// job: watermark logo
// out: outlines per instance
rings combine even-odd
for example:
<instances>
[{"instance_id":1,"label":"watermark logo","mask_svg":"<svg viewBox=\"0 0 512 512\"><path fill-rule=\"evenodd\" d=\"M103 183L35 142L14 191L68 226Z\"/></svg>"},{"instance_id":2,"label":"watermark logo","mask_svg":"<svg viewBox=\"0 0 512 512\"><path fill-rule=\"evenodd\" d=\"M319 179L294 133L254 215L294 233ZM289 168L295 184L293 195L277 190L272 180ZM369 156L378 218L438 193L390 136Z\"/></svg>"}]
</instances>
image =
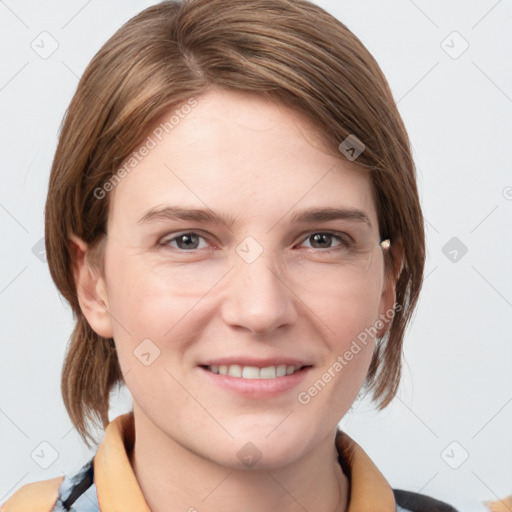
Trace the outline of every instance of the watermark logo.
<instances>
[{"instance_id":1,"label":"watermark logo","mask_svg":"<svg viewBox=\"0 0 512 512\"><path fill-rule=\"evenodd\" d=\"M47 260L46 255L45 240L43 236L32 248L32 252L41 262L46 263Z\"/></svg>"},{"instance_id":2,"label":"watermark logo","mask_svg":"<svg viewBox=\"0 0 512 512\"><path fill-rule=\"evenodd\" d=\"M443 254L453 263L457 263L465 256L468 251L467 247L460 239L456 237L452 237L441 249Z\"/></svg>"},{"instance_id":3,"label":"watermark logo","mask_svg":"<svg viewBox=\"0 0 512 512\"><path fill-rule=\"evenodd\" d=\"M133 352L136 358L140 361L146 366L150 366L160 355L161 352L158 346L150 339L146 338L137 346Z\"/></svg>"},{"instance_id":4,"label":"watermark logo","mask_svg":"<svg viewBox=\"0 0 512 512\"><path fill-rule=\"evenodd\" d=\"M354 134L350 134L339 144L338 149L345 155L348 160L352 161L356 160L365 149L365 146L363 142L357 138Z\"/></svg>"},{"instance_id":5,"label":"watermark logo","mask_svg":"<svg viewBox=\"0 0 512 512\"><path fill-rule=\"evenodd\" d=\"M31 43L31 47L34 52L41 58L45 60L52 56L58 48L59 44L55 38L47 31L42 31Z\"/></svg>"},{"instance_id":6,"label":"watermark logo","mask_svg":"<svg viewBox=\"0 0 512 512\"><path fill-rule=\"evenodd\" d=\"M237 246L236 251L239 256L247 263L252 263L262 254L263 250L262 246L251 236L248 236Z\"/></svg>"},{"instance_id":7,"label":"watermark logo","mask_svg":"<svg viewBox=\"0 0 512 512\"><path fill-rule=\"evenodd\" d=\"M58 452L51 444L46 441L42 441L31 453L31 458L43 469L47 469L56 461L59 456Z\"/></svg>"},{"instance_id":8,"label":"watermark logo","mask_svg":"<svg viewBox=\"0 0 512 512\"><path fill-rule=\"evenodd\" d=\"M457 469L469 458L469 454L465 448L457 441L452 441L441 453L441 458L453 469Z\"/></svg>"},{"instance_id":9,"label":"watermark logo","mask_svg":"<svg viewBox=\"0 0 512 512\"><path fill-rule=\"evenodd\" d=\"M457 31L452 31L440 44L441 48L453 59L457 59L469 48L469 44L465 38Z\"/></svg>"},{"instance_id":10,"label":"watermark logo","mask_svg":"<svg viewBox=\"0 0 512 512\"><path fill-rule=\"evenodd\" d=\"M244 466L248 467L248 468L252 467L261 459L262 455L261 451L252 443L248 442L237 452L237 456Z\"/></svg>"}]
</instances>

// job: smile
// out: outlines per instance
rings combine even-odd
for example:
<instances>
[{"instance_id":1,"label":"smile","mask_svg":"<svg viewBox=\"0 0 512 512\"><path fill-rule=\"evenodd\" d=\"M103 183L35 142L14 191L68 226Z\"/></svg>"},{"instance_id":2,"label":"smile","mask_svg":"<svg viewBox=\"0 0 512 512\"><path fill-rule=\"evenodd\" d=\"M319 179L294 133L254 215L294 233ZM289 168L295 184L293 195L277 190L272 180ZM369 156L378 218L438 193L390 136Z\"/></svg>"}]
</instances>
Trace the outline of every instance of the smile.
<instances>
[{"instance_id":1,"label":"smile","mask_svg":"<svg viewBox=\"0 0 512 512\"><path fill-rule=\"evenodd\" d=\"M281 365L274 365L261 368L253 366L244 366L237 364L232 364L230 365L211 365L204 367L209 371L216 374L240 378L247 379L273 379L293 374L303 368L305 366Z\"/></svg>"}]
</instances>

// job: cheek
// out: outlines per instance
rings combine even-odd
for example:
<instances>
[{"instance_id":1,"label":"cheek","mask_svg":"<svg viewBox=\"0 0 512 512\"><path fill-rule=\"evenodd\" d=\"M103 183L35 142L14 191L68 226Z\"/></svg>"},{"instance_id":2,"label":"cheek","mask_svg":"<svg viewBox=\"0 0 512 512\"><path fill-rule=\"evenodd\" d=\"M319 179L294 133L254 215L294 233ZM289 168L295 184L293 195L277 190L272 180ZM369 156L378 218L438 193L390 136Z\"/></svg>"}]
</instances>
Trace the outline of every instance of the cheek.
<instances>
[{"instance_id":1,"label":"cheek","mask_svg":"<svg viewBox=\"0 0 512 512\"><path fill-rule=\"evenodd\" d=\"M186 273L178 271L171 271L165 265L152 263L150 256L126 250L122 254L113 252L110 267L107 284L109 291L110 312L118 321L126 323L126 328L130 331L129 326L138 333L146 329L159 337L163 336L197 301L197 295Z\"/></svg>"},{"instance_id":2,"label":"cheek","mask_svg":"<svg viewBox=\"0 0 512 512\"><path fill-rule=\"evenodd\" d=\"M111 316L115 342L121 366L125 370L132 368L134 363L140 363L133 358L140 352L149 352L152 357L159 356L155 361L155 367L165 362L167 353L166 342L171 335L173 340L172 348L173 355L183 351L186 341L181 335L193 316L194 306L197 302L197 296L191 293L186 285L178 280L171 280L160 272L149 271L141 258L116 258L116 265L111 265L107 280L107 285L109 292L109 309Z\"/></svg>"},{"instance_id":3,"label":"cheek","mask_svg":"<svg viewBox=\"0 0 512 512\"><path fill-rule=\"evenodd\" d=\"M181 388L171 377L180 369L176 367L176 361L183 361L194 330L191 323L194 319L194 311L193 307L197 300L186 293L153 275L144 273L141 267L124 263L119 265L112 274L110 300L115 344L119 362L126 385L135 401L143 407L146 413L156 417L161 413L162 402L171 398L176 407L173 418L177 421L184 414L186 397Z\"/></svg>"},{"instance_id":4,"label":"cheek","mask_svg":"<svg viewBox=\"0 0 512 512\"><path fill-rule=\"evenodd\" d=\"M312 402L317 416L328 418L327 424L336 424L353 403L364 382L373 353L375 344L375 334L374 327L378 316L379 294L375 289L362 287L357 293L345 296L333 294L327 297L321 310L323 323L329 327L324 332L328 350L314 379L302 390L305 394L299 397L300 404Z\"/></svg>"},{"instance_id":5,"label":"cheek","mask_svg":"<svg viewBox=\"0 0 512 512\"><path fill-rule=\"evenodd\" d=\"M313 384L317 389L310 390L314 393L322 391L323 398L317 401L317 407L324 409L326 415L334 414L328 410L333 406L333 411L346 411L353 402L366 376L373 352L382 291L379 275L369 274L366 278L336 286L324 287L324 293L311 293L304 301L315 311L320 319L327 348L319 370L319 379Z\"/></svg>"},{"instance_id":6,"label":"cheek","mask_svg":"<svg viewBox=\"0 0 512 512\"><path fill-rule=\"evenodd\" d=\"M378 321L381 302L382 287L378 276L369 275L361 279L342 282L338 280L319 289L318 282L304 297L304 301L317 315L321 319L327 335L336 349L340 351L353 339L363 332L367 332Z\"/></svg>"}]
</instances>

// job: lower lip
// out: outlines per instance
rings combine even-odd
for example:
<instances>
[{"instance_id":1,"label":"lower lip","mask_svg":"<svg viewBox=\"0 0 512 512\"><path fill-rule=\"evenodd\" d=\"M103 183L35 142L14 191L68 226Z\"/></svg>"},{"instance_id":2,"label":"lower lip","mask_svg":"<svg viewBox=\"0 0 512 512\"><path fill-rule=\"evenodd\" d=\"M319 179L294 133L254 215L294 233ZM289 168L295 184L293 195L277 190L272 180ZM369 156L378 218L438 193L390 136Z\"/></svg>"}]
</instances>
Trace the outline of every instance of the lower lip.
<instances>
[{"instance_id":1,"label":"lower lip","mask_svg":"<svg viewBox=\"0 0 512 512\"><path fill-rule=\"evenodd\" d=\"M200 370L210 382L229 391L248 398L272 398L292 389L302 382L312 367L308 366L290 375L268 379L248 379L226 375L216 374L202 367L198 367Z\"/></svg>"}]
</instances>

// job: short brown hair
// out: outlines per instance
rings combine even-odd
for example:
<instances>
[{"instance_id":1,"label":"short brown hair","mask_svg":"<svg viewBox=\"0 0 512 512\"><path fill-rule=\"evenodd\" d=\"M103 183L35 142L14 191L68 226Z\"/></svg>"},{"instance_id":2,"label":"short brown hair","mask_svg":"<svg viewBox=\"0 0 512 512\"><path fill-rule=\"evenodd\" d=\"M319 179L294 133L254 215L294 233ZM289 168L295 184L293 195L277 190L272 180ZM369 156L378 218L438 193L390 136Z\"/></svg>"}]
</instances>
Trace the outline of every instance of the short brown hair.
<instances>
[{"instance_id":1,"label":"short brown hair","mask_svg":"<svg viewBox=\"0 0 512 512\"><path fill-rule=\"evenodd\" d=\"M84 72L64 119L52 167L46 206L45 237L48 263L54 282L72 308L76 321L63 365L61 386L64 403L72 421L84 442L95 441L85 422L99 418L104 428L108 423L110 393L115 385L124 383L113 340L99 336L91 329L80 308L73 276L70 234L79 236L100 254L108 213L109 197L98 200L94 191L108 180L140 143L154 123L169 109L205 92L212 86L254 93L279 101L301 113L314 123L334 154L345 160L337 146L351 134L366 145L355 164L369 172L378 215L380 236L391 240L396 252L386 255L386 272L396 285L396 312L384 337L377 341L363 388L372 392L380 410L386 407L395 395L400 381L403 335L416 304L422 281L425 255L423 219L416 186L415 169L407 134L386 80L376 61L355 35L342 23L318 6L305 0L185 0L166 1L146 9L123 25L96 54Z\"/></svg>"}]
</instances>

